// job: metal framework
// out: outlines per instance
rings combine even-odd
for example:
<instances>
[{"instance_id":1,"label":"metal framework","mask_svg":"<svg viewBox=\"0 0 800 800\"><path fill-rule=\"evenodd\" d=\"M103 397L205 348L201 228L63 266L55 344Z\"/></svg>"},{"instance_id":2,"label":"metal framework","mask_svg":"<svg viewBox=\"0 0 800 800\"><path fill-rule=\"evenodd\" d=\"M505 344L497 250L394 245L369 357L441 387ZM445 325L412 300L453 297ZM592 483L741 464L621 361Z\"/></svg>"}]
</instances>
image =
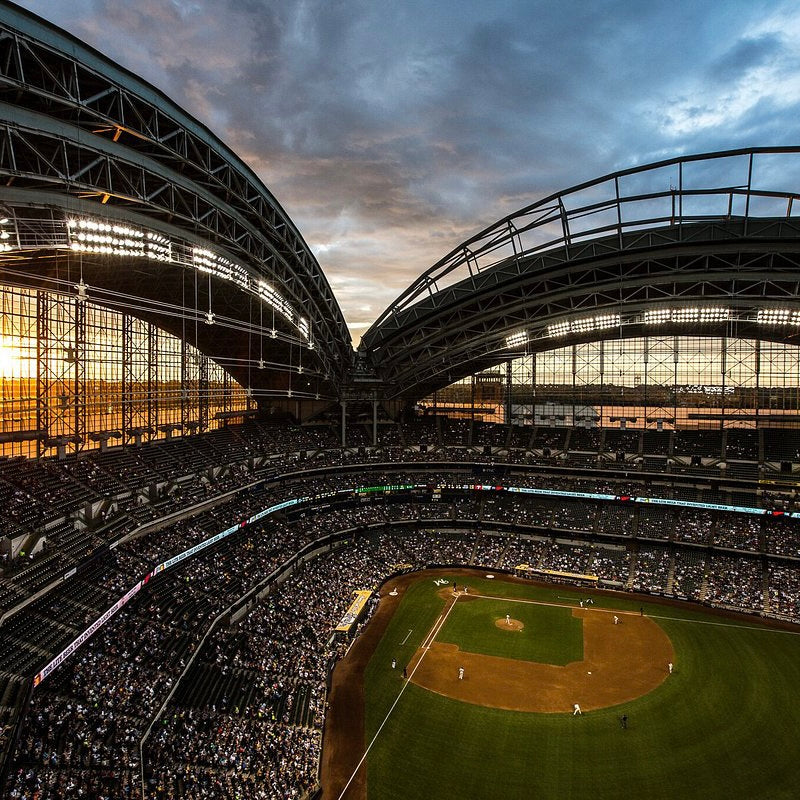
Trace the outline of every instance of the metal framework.
<instances>
[{"instance_id":1,"label":"metal framework","mask_svg":"<svg viewBox=\"0 0 800 800\"><path fill-rule=\"evenodd\" d=\"M188 342L134 316L114 311L74 296L22 288L0 287L0 299L3 310L0 343L0 455L40 456L56 452L63 453L111 444L131 444L180 433L203 432L250 411L252 402L246 391L223 369Z\"/></svg>"},{"instance_id":2,"label":"metal framework","mask_svg":"<svg viewBox=\"0 0 800 800\"><path fill-rule=\"evenodd\" d=\"M683 157L614 173L546 198L505 218L465 242L418 278L381 316L362 338L361 348L395 395L415 400L460 378L522 353L547 350L568 343L653 334L684 334L701 330L708 335L798 341L798 325L764 325L763 311L800 309L800 207L796 202L800 180L800 147L746 149ZM719 309L695 318L688 309ZM651 312L668 309L676 312L661 318Z\"/></svg>"},{"instance_id":3,"label":"metal framework","mask_svg":"<svg viewBox=\"0 0 800 800\"><path fill-rule=\"evenodd\" d=\"M0 199L9 234L1 245L1 282L71 291L77 271L94 301L129 310L181 336L186 322L207 324L192 343L215 360L225 352L237 354L225 365L243 385L272 394L286 394L303 348L305 369L316 377L313 393L336 397L352 362L352 349L346 324L326 278L294 224L255 174L205 127L182 111L161 93L74 38L21 9L3 6L0 11ZM166 244L160 254L125 263L125 255L84 248L79 267L69 249L68 220L82 215L115 226L129 226ZM271 338L267 358L254 356L263 352L260 337ZM272 325L266 329L253 321L268 316ZM253 314L260 304L273 314Z\"/></svg>"},{"instance_id":4,"label":"metal framework","mask_svg":"<svg viewBox=\"0 0 800 800\"><path fill-rule=\"evenodd\" d=\"M547 414L557 414L561 425L584 425L606 427L626 427L662 429L784 426L795 427L800 423L800 346L731 337L667 336L599 340L526 355L514 361L514 394L521 399L533 396L539 421L547 425ZM439 397L447 397L447 390L441 390Z\"/></svg>"}]
</instances>

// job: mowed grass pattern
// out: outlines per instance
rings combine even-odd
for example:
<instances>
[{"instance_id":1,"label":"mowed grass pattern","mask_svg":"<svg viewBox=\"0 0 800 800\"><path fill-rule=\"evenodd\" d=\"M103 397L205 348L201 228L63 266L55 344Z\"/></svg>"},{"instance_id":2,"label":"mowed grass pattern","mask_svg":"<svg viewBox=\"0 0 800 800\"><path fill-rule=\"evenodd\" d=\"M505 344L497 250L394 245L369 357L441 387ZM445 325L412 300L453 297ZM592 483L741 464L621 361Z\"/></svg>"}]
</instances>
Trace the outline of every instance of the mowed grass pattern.
<instances>
[{"instance_id":1,"label":"mowed grass pattern","mask_svg":"<svg viewBox=\"0 0 800 800\"><path fill-rule=\"evenodd\" d=\"M658 620L672 640L676 652L675 671L659 688L631 703L574 717L570 714L530 714L487 709L448 699L409 684L377 739L368 758L368 800L431 800L457 798L476 800L547 798L646 798L670 800L757 798L768 800L800 797L800 646L800 636L758 627L753 622L725 620L697 612L645 603L645 613L667 617ZM443 605L432 580L425 579L410 587L366 672L367 739L369 743L403 685L399 670L390 670L391 656L409 658L440 615ZM524 595L556 602L572 593L563 587L537 588L491 582L492 594ZM597 597L597 606L639 611L639 601ZM624 713L629 717L629 728L623 731L618 718ZM411 628L412 632L404 646L399 645Z\"/></svg>"},{"instance_id":2,"label":"mowed grass pattern","mask_svg":"<svg viewBox=\"0 0 800 800\"><path fill-rule=\"evenodd\" d=\"M531 605L527 603L488 599L472 599L457 602L435 640L456 644L463 651L556 665L562 665L583 659L583 633L581 620L573 616L570 608ZM524 627L520 632L496 626L497 619L504 625L506 614L523 623Z\"/></svg>"}]
</instances>

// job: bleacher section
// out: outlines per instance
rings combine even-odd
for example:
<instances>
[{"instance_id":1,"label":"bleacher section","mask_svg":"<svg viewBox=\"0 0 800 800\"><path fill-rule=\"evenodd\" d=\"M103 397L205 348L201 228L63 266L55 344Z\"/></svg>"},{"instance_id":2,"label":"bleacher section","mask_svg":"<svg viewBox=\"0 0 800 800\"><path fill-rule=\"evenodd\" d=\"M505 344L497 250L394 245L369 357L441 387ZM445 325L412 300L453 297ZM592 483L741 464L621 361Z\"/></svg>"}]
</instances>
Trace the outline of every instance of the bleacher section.
<instances>
[{"instance_id":1,"label":"bleacher section","mask_svg":"<svg viewBox=\"0 0 800 800\"><path fill-rule=\"evenodd\" d=\"M19 796L31 795L30 775L54 793L71 786L121 797L139 780L138 743L180 673L189 670L146 748L146 768L159 797L196 797L216 781L228 784L235 770L237 792L266 780L280 781L287 758L296 766L290 779L293 789L314 787L324 713L324 678L339 645L322 646L356 586L374 587L398 565L460 564L513 571L520 567L597 575L602 586L653 593L800 621L800 521L776 516L496 491L497 485L710 503L795 509L794 485L712 482L662 471L655 475L595 457L607 453L640 454L649 464L672 458L669 433L544 427L516 430L481 422L426 419L382 428L387 445L373 452L370 443L341 449L336 426L235 425L204 436L36 462L9 460L0 463L0 515L8 531L22 537L47 534L44 552L7 561L0 583L0 724L17 731L31 676L158 564L234 525L238 532L156 578L35 691L10 778ZM343 535L342 549L312 561L233 627L215 620L273 570L317 538ZM353 486L471 486L489 482L485 489L418 489L413 494L381 493L283 511L238 531L239 521L288 498L334 492ZM712 432L676 440L675 457L749 447L759 438ZM541 452L507 468L502 456L515 441ZM308 617L302 600L311 592L327 600ZM462 455L444 467L426 468L425 460L444 462L448 446ZM207 756L211 745L230 760L224 771ZM578 469L570 459L576 451L595 455ZM106 712L100 720L80 712L100 703ZM774 442L765 434L764 450L775 453ZM9 757L13 737L7 737L2 756ZM233 742L248 742L246 757ZM290 638L287 618L299 626ZM742 460L758 474L761 464Z\"/></svg>"}]
</instances>

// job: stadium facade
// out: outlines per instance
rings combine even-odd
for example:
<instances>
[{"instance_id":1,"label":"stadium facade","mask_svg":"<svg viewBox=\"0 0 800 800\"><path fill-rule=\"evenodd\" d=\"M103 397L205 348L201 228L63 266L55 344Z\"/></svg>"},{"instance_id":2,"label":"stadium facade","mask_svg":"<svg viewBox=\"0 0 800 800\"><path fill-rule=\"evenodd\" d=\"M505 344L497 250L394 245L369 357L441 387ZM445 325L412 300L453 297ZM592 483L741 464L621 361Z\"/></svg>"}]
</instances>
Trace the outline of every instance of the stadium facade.
<instances>
[{"instance_id":1,"label":"stadium facade","mask_svg":"<svg viewBox=\"0 0 800 800\"><path fill-rule=\"evenodd\" d=\"M563 404L559 387L589 411L568 415L650 426L766 424L778 413L782 423L796 423L796 365L797 303L798 224L794 190L800 156L795 148L758 149L690 156L620 171L544 198L471 237L425 272L385 310L364 336L355 358L346 324L324 274L296 227L256 175L210 131L153 88L77 40L18 9L7 7L2 28L1 277L4 288L2 444L8 454L41 455L205 431L238 414L278 409L305 421L334 408L345 423L366 413L393 419L417 400L447 410L447 386L490 369L503 374L505 418L516 394L520 405ZM718 400L692 423L681 409L705 389Z\"/></svg>"},{"instance_id":2,"label":"stadium facade","mask_svg":"<svg viewBox=\"0 0 800 800\"><path fill-rule=\"evenodd\" d=\"M612 173L540 200L474 235L426 271L382 313L354 351L342 312L316 259L290 218L252 170L209 130L154 88L73 37L9 3L0 6L0 454L0 491L6 563L0 585L2 776L23 792L38 780L160 797L154 786L171 772L165 735L149 739L158 720L203 687L232 686L228 673L215 671L213 648L234 647L226 631L311 558L333 551L376 560L372 583L396 570L446 561L515 571L519 564L545 564L553 530L570 537L599 571L590 585L663 594L798 621L799 610L780 593L785 584L800 590L794 479L800 468L800 211L800 147L757 148L680 157ZM71 658L89 646L82 678L102 676L106 657L126 676L133 663L144 665L114 722L92 757L75 745L79 766L38 765L35 748L17 750L39 723L87 701ZM324 706L314 687L294 678L275 706L303 753L317 753ZM739 557L753 593L717 592L712 578ZM142 659L122 656L114 643L141 634ZM111 775L118 754L125 754L124 775ZM172 668L152 666L157 649ZM51 694L40 687L64 673ZM131 611L143 597L151 613ZM121 634L106 625L119 613ZM443 544L431 531L449 531Z\"/></svg>"}]
</instances>

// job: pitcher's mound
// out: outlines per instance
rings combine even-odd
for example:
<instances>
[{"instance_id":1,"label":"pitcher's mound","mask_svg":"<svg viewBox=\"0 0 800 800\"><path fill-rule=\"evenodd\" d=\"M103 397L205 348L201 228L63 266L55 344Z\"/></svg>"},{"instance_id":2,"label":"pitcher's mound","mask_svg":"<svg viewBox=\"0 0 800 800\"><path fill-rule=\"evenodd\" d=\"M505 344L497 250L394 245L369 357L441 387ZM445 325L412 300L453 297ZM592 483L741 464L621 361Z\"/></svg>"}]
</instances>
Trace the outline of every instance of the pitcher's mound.
<instances>
[{"instance_id":1,"label":"pitcher's mound","mask_svg":"<svg viewBox=\"0 0 800 800\"><path fill-rule=\"evenodd\" d=\"M505 618L501 618L495 621L495 626L501 629L511 631L522 631L525 625L520 621L512 618L508 622Z\"/></svg>"}]
</instances>

